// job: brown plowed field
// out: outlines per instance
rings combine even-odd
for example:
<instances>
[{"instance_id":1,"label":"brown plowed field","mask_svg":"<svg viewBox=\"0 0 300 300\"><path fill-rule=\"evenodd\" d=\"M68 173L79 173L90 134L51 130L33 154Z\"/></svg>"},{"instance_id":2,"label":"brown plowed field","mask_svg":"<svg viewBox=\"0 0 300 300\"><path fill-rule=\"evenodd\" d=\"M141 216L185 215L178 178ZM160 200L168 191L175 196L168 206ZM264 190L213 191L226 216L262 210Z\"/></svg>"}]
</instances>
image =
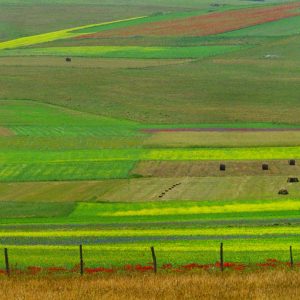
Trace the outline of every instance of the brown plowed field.
<instances>
[{"instance_id":1,"label":"brown plowed field","mask_svg":"<svg viewBox=\"0 0 300 300\"><path fill-rule=\"evenodd\" d=\"M219 171L220 162L214 161L174 161L176 162L168 161L141 161L132 172L132 173L141 175L147 177L163 177L167 178L172 177L199 177L242 176L282 176L286 175L286 179L290 176L299 176L300 172L300 165L290 166L287 161L281 160L276 161L244 161L240 162L236 161L229 161L225 162L226 166L226 171ZM267 162L269 166L269 170L265 171L262 170L262 164Z\"/></svg>"},{"instance_id":2,"label":"brown plowed field","mask_svg":"<svg viewBox=\"0 0 300 300\"><path fill-rule=\"evenodd\" d=\"M222 33L260 24L275 21L284 18L300 15L300 12L294 10L300 7L300 2L290 4L280 5L269 7L246 9L212 13L188 18L164 21L152 23L147 23L143 25L138 25L120 29L110 30L93 34L79 36L78 38L116 37L125 37L141 35L142 36L203 36Z\"/></svg>"}]
</instances>

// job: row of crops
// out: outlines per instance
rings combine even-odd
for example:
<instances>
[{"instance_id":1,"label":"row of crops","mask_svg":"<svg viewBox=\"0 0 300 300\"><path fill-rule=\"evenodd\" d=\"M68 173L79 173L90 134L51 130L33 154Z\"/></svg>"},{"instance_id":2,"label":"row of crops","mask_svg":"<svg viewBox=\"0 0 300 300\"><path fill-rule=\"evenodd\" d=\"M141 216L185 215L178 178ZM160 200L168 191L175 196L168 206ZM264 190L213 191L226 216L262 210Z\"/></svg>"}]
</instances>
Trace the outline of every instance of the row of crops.
<instances>
[{"instance_id":1,"label":"row of crops","mask_svg":"<svg viewBox=\"0 0 300 300\"><path fill-rule=\"evenodd\" d=\"M196 59L225 54L230 52L249 48L257 45L256 38L277 37L287 36L298 33L297 28L300 21L297 2L289 5L258 7L250 8L244 7L218 6L205 10L186 12L161 14L150 16L138 16L134 18L97 24L91 24L75 28L66 29L17 39L0 43L0 56L46 56L119 58L142 59ZM143 39L135 45L132 41L127 44L118 45L114 43L101 45L101 37L112 38L116 37L121 39L128 38L145 37L150 36L149 40L143 46ZM152 41L153 36L162 37L178 36L182 38L174 40L168 45L163 46ZM242 43L236 41L236 37L249 38L248 42ZM89 40L100 38L100 42L89 46ZM69 46L59 46L60 39L63 43L70 42ZM50 43L50 47L40 47L44 43Z\"/></svg>"},{"instance_id":2,"label":"row of crops","mask_svg":"<svg viewBox=\"0 0 300 300\"><path fill-rule=\"evenodd\" d=\"M251 263L262 262L271 258L287 262L289 246L294 244L294 255L296 260L300 258L300 250L297 246L297 240L300 234L300 226L286 223L287 218L294 221L299 220L299 200L290 200L280 201L243 201L189 202L117 203L79 203L69 215L64 216L37 218L19 218L1 219L0 234L1 245L9 249L11 262L21 267L32 265L73 267L78 261L78 245L83 243L86 265L91 267L100 266L106 267L121 266L128 264L138 264L147 265L151 259L149 247L154 244L157 254L159 265L170 263L176 265L191 263L215 263L219 258L219 245L222 240L224 244L225 261Z\"/></svg>"},{"instance_id":3,"label":"row of crops","mask_svg":"<svg viewBox=\"0 0 300 300\"><path fill-rule=\"evenodd\" d=\"M148 148L142 142L150 135L143 130L148 127L159 128L154 125L141 125L137 123L81 113L48 105L44 105L28 101L2 101L0 109L1 122L0 127L5 128L5 136L0 137L0 181L76 180L83 179L94 179L127 178L138 161L180 161L203 160L256 160L300 158L300 146L283 147L207 148L163 148L159 146ZM270 126L281 127L276 124Z\"/></svg>"}]
</instances>

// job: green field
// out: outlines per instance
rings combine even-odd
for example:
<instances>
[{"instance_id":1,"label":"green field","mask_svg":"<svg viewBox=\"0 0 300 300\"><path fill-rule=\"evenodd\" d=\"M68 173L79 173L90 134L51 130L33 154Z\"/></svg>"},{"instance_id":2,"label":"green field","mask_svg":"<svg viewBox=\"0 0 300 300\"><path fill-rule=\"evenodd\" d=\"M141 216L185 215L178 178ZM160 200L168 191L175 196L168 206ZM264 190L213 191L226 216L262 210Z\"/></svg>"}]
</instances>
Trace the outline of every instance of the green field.
<instances>
[{"instance_id":1,"label":"green field","mask_svg":"<svg viewBox=\"0 0 300 300\"><path fill-rule=\"evenodd\" d=\"M58 265L70 267L76 264L77 244L84 243L85 255L85 262L90 266L117 266L136 263L147 264L150 260L149 245L155 244L160 265L170 263L178 265L194 261L199 261L203 263L212 263L218 260L218 246L220 241L224 241L225 246L226 260L231 261L252 263L262 261L268 258L287 260L289 244L294 242L300 230L296 223L299 219L299 200L285 200L272 201L243 201L233 202L229 201L209 202L163 202L132 204L101 204L79 203L73 212L67 216L44 217L42 226L38 218L32 218L28 217L22 221L18 218L2 219L0 235L3 244L9 247L13 261L19 263L23 266L30 265ZM287 218L296 224L287 223ZM42 214L43 207L39 210Z\"/></svg>"},{"instance_id":2,"label":"green field","mask_svg":"<svg viewBox=\"0 0 300 300\"><path fill-rule=\"evenodd\" d=\"M88 47L80 47L54 48L56 47L48 48L42 48L23 50L12 50L0 52L0 55L7 56L61 56L84 57L116 58L125 58L148 59L156 59L201 58L223 54L234 51L240 50L240 47L236 46L211 46L189 47L134 47L116 46L112 47L108 46L90 46Z\"/></svg>"},{"instance_id":3,"label":"green field","mask_svg":"<svg viewBox=\"0 0 300 300\"><path fill-rule=\"evenodd\" d=\"M283 1L187 1L128 0L86 1L76 0L38 1L0 0L0 246L9 248L10 263L17 268L32 266L64 266L70 268L78 264L78 246L83 243L85 266L121 267L127 264L149 264L151 260L150 245L155 247L159 264L214 263L219 260L219 244L223 241L226 261L256 263L271 258L288 261L290 244L294 247L295 262L300 260L298 242L300 234L300 183L287 182L290 177L300 177L299 64L299 16L293 16L206 36L126 36L83 38L77 36L146 24L155 27L159 21L171 22L214 13L220 14L255 7L275 7ZM278 195L279 189L287 189L288 195ZM270 170L262 171L262 164L268 164ZM221 163L226 164L226 171L220 171ZM294 158L296 165L288 164Z\"/></svg>"}]
</instances>

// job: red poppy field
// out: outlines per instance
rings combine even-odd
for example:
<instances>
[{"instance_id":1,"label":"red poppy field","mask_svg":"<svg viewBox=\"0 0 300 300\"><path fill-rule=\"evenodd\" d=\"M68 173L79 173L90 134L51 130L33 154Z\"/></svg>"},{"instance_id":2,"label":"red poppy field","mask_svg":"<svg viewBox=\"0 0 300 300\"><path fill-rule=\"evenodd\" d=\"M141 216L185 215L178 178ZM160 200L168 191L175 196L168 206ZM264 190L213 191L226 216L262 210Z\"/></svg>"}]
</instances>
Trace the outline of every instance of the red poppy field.
<instances>
[{"instance_id":1,"label":"red poppy field","mask_svg":"<svg viewBox=\"0 0 300 300\"><path fill-rule=\"evenodd\" d=\"M181 19L142 24L144 25L132 26L119 29L109 30L97 33L78 36L77 39L108 37L150 36L204 36L218 34L264 23L276 21L281 19L300 15L300 12L296 10L300 5L299 3L294 3L290 4L260 8L254 8L211 13L203 15Z\"/></svg>"},{"instance_id":2,"label":"red poppy field","mask_svg":"<svg viewBox=\"0 0 300 300\"><path fill-rule=\"evenodd\" d=\"M271 258L259 263L248 263L224 262L222 266L218 260L216 263L208 264L191 263L180 265L174 265L169 263L165 263L158 267L157 272L162 274L167 273L183 273L204 271L211 272L251 272L263 270L286 270L291 269L296 270L300 270L300 263L285 262ZM139 264L129 264L119 267L84 267L82 272L86 275L101 274L128 274L149 273L153 273L155 269L152 262L145 265ZM23 269L13 268L9 271L9 276L34 275L60 275L58 274L73 275L80 274L80 265L78 264L71 268L69 268L58 266L47 267L37 266L29 266ZM0 276L8 276L7 271L4 269L0 269Z\"/></svg>"}]
</instances>

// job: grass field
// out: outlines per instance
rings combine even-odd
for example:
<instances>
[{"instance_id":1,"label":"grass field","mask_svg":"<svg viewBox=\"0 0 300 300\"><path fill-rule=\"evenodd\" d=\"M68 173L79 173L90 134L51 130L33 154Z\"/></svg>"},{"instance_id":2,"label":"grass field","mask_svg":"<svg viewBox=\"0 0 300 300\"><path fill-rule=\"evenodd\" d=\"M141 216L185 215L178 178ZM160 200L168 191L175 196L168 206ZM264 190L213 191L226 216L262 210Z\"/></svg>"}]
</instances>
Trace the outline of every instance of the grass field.
<instances>
[{"instance_id":1,"label":"grass field","mask_svg":"<svg viewBox=\"0 0 300 300\"><path fill-rule=\"evenodd\" d=\"M78 203L69 214L70 205L66 207L65 215L51 215L51 205L46 217L44 209L48 204L42 204L37 211L40 217L31 217L32 212L26 210L26 205L23 209L26 218L19 217L22 212L22 208L9 218L2 218L0 235L2 243L10 249L11 261L21 267L32 265L61 266L70 267L76 264L77 245L82 242L85 246L85 261L87 266L94 267L98 265L108 267L139 263L146 266L150 259L149 244L155 244L160 266L169 263L176 265L185 264L195 261L201 263L213 263L218 260L218 247L220 240L224 241L226 257L226 261L249 263L261 262L269 258L274 258L284 261L288 260L288 247L299 234L298 222L299 218L299 200L288 199L282 200L246 201L194 201L128 203L93 203ZM2 210L6 208L9 203L1 203ZM298 259L296 245L295 259ZM120 256L120 250L124 255ZM56 205L52 204L54 210ZM29 252L28 256L23 254Z\"/></svg>"},{"instance_id":2,"label":"grass field","mask_svg":"<svg viewBox=\"0 0 300 300\"><path fill-rule=\"evenodd\" d=\"M153 275L129 275L117 276L113 275L104 277L100 276L95 277L75 278L57 278L49 277L21 279L16 278L12 279L2 279L1 290L8 298L12 298L17 294L21 297L28 299L47 298L51 298L55 296L59 293L58 297L72 299L84 298L97 299L129 299L133 298L138 299L146 298L151 299L156 299L160 298L169 299L179 298L184 299L196 299L200 298L213 299L238 299L242 298L261 299L289 299L297 297L299 290L298 283L299 277L299 273L294 271L286 271L266 271L254 273L240 274L229 273L222 276L216 273L208 274L168 274L155 276Z\"/></svg>"},{"instance_id":3,"label":"grass field","mask_svg":"<svg viewBox=\"0 0 300 300\"><path fill-rule=\"evenodd\" d=\"M217 46L183 47L172 48L164 47L150 47L116 46L112 47L108 46L91 46L87 47L77 47L57 48L53 47L49 48L42 48L12 51L12 50L0 52L0 55L7 56L56 56L89 57L112 58L125 58L148 59L178 59L201 58L223 54L234 51L240 50L240 46Z\"/></svg>"},{"instance_id":4,"label":"grass field","mask_svg":"<svg viewBox=\"0 0 300 300\"><path fill-rule=\"evenodd\" d=\"M150 245L155 247L160 272L169 263L176 268L193 263L210 265L216 271L220 242L224 243L225 261L252 265L276 259L285 263L289 261L289 246L293 245L295 264L300 260L298 242L300 234L300 184L287 182L289 177L299 177L300 144L299 67L299 2L267 1L183 1L178 0L166 1L87 1L83 4L81 0L39 1L0 0L0 246L8 248L11 267L24 270L29 266L72 268L78 264L78 245L83 244L85 267L123 268L127 264L152 271ZM287 189L288 195L278 195L279 189ZM262 171L262 163L269 164L269 170ZM226 171L220 172L220 163L226 164ZM288 164L291 159L297 160L295 165ZM0 277L5 268L0 264Z\"/></svg>"},{"instance_id":5,"label":"grass field","mask_svg":"<svg viewBox=\"0 0 300 300\"><path fill-rule=\"evenodd\" d=\"M55 104L83 111L96 113L112 117L129 119L149 123L179 124L194 123L213 123L260 122L298 124L299 107L298 102L298 53L299 38L294 36L254 48L246 49L207 59L183 64L162 66L150 68L66 68L58 66L1 66L3 76L1 80L3 87L0 93L0 99L33 99L43 102ZM188 96L188 102L182 110L182 101ZM272 59L264 58L269 54L277 57ZM132 82L136 84L132 90ZM13 76L17 72L20 76ZM46 89L43 82L47 82ZM40 92L45 89L44 93Z\"/></svg>"}]
</instances>

